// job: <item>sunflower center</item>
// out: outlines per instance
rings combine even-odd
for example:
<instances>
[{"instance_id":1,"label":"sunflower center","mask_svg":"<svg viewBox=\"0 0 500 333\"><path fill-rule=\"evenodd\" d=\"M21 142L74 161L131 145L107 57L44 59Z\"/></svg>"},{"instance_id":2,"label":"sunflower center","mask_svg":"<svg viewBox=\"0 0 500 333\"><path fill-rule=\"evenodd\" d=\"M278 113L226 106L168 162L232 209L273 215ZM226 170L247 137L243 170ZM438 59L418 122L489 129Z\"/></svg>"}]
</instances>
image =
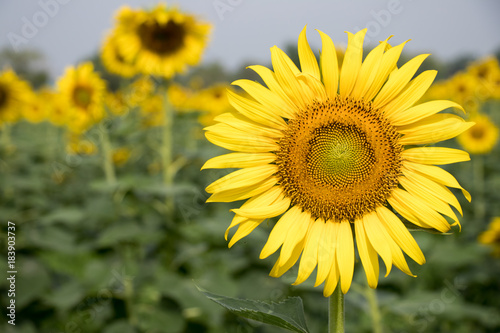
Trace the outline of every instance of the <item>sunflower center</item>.
<instances>
[{"instance_id":1,"label":"sunflower center","mask_svg":"<svg viewBox=\"0 0 500 333\"><path fill-rule=\"evenodd\" d=\"M4 87L1 84L0 87L0 109L6 104L7 100L7 94Z\"/></svg>"},{"instance_id":2,"label":"sunflower center","mask_svg":"<svg viewBox=\"0 0 500 333\"><path fill-rule=\"evenodd\" d=\"M485 132L483 127L476 125L474 125L470 130L470 134L472 138L477 139L482 139L484 136L484 132Z\"/></svg>"},{"instance_id":3,"label":"sunflower center","mask_svg":"<svg viewBox=\"0 0 500 333\"><path fill-rule=\"evenodd\" d=\"M172 21L169 21L165 24L160 24L156 22L152 23L144 23L139 28L139 35L144 47L152 52L164 55L174 53L180 49L184 44L186 32L185 27Z\"/></svg>"},{"instance_id":4,"label":"sunflower center","mask_svg":"<svg viewBox=\"0 0 500 333\"><path fill-rule=\"evenodd\" d=\"M338 97L324 102L315 102L304 110L294 119L289 120L288 128L279 143L280 148L277 153L278 177L283 188L294 204L311 213L314 217L339 221L346 220L353 221L379 206L384 205L393 188L397 187L400 174L402 146L398 143L399 133L380 115L379 111L372 108L371 103Z\"/></svg>"},{"instance_id":5,"label":"sunflower center","mask_svg":"<svg viewBox=\"0 0 500 333\"><path fill-rule=\"evenodd\" d=\"M86 108L90 105L92 97L92 92L89 88L82 86L77 86L73 91L73 100L76 105L82 108Z\"/></svg>"},{"instance_id":6,"label":"sunflower center","mask_svg":"<svg viewBox=\"0 0 500 333\"><path fill-rule=\"evenodd\" d=\"M353 183L366 177L374 161L374 157L373 150L366 140L365 136L356 126L347 126L340 123L334 123L327 126L316 129L312 134L313 138L309 141L310 150L306 160L307 170L312 179L327 184L338 186L345 186Z\"/></svg>"}]
</instances>

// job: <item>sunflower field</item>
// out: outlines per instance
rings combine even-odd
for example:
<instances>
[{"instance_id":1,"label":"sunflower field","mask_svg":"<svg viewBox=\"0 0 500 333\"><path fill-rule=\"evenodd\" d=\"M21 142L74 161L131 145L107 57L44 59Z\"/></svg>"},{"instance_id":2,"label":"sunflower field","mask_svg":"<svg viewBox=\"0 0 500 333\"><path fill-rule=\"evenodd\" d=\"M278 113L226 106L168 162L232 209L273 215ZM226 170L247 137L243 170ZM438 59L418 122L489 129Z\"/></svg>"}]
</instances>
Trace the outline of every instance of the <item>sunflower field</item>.
<instances>
[{"instance_id":1,"label":"sunflower field","mask_svg":"<svg viewBox=\"0 0 500 333\"><path fill-rule=\"evenodd\" d=\"M113 19L113 29L104 36L99 53L69 67L53 82L28 66L37 54L0 52L0 278L1 333L154 333L287 332L500 332L500 71L500 53L445 62L405 50L407 42L396 45L384 37L375 45L363 44L367 29L347 33L344 40L334 40L331 33L304 29L284 51L274 46L267 64L245 63L236 71L202 60L214 26L177 6L161 4L148 8L121 7ZM320 51L310 46L307 39L315 33L322 39Z\"/></svg>"}]
</instances>

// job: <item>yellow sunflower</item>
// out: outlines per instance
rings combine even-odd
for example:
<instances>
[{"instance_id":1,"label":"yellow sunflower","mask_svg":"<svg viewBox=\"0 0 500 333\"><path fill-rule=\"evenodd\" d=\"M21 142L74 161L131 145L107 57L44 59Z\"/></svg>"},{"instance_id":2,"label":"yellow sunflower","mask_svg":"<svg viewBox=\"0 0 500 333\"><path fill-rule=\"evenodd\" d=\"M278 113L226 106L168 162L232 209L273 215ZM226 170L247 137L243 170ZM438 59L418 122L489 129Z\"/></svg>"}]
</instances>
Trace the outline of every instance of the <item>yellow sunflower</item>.
<instances>
[{"instance_id":1,"label":"yellow sunflower","mask_svg":"<svg viewBox=\"0 0 500 333\"><path fill-rule=\"evenodd\" d=\"M355 236L358 251L369 285L373 288L377 287L379 271L378 254L384 261L388 275L393 265L412 276L402 251L419 264L426 262L422 252L396 212L416 226L446 232L451 228L444 214L458 224L458 218L449 205L462 212L457 199L447 187L461 188L469 201L471 197L447 171L435 166L469 160L468 153L456 149L424 146L454 137L474 125L455 115L438 112L451 107L462 108L454 102L441 100L415 105L434 80L437 71L426 71L413 78L420 65L428 55L419 55L397 69L396 64L406 42L390 48L386 39L363 59L362 45L367 29L354 34L348 32L348 44L342 66L339 71L334 44L328 36L321 32L322 50L319 63L308 45L305 27L297 40L301 71L297 68L288 56L276 46L270 49L274 72L264 66L250 66L264 81L268 88L254 81L238 80L232 83L247 91L251 99L228 91L229 101L238 112L219 115L217 124L206 128L206 137L210 142L235 152L210 159L202 168L242 168L210 184L206 189L211 195L207 202L228 202L248 199L240 208L232 210L235 216L226 233L233 227L238 227L229 243L230 247L250 233L265 220L283 214L274 226L260 255L264 259L282 248L270 275L278 278L300 259L296 284L304 282L317 266L316 285L324 283L324 296L331 295L339 282L343 294L350 288L355 264Z\"/></svg>"},{"instance_id":2,"label":"yellow sunflower","mask_svg":"<svg viewBox=\"0 0 500 333\"><path fill-rule=\"evenodd\" d=\"M197 103L197 109L203 112L200 116L198 120L202 125L207 126L214 124L216 117L223 113L228 111L232 108L228 100L228 91L233 91L232 88L225 84L218 84L202 90L198 93Z\"/></svg>"},{"instance_id":3,"label":"yellow sunflower","mask_svg":"<svg viewBox=\"0 0 500 333\"><path fill-rule=\"evenodd\" d=\"M119 167L120 167L127 163L127 162L130 158L131 154L131 150L130 149L125 147L121 147L114 150L113 149L112 156L112 160L115 165Z\"/></svg>"},{"instance_id":4,"label":"yellow sunflower","mask_svg":"<svg viewBox=\"0 0 500 333\"><path fill-rule=\"evenodd\" d=\"M117 16L117 24L113 33L118 53L122 55L126 62L135 64L136 70L142 73L161 76L169 78L178 73L184 72L188 66L196 65L200 60L208 39L211 25L199 22L194 16L185 14L173 7L168 7L164 4L160 4L150 11L142 10L133 10L128 7L121 8Z\"/></svg>"},{"instance_id":5,"label":"yellow sunflower","mask_svg":"<svg viewBox=\"0 0 500 333\"><path fill-rule=\"evenodd\" d=\"M488 229L480 234L477 240L482 244L492 247L494 256L500 257L500 217L495 217L490 223Z\"/></svg>"},{"instance_id":6,"label":"yellow sunflower","mask_svg":"<svg viewBox=\"0 0 500 333\"><path fill-rule=\"evenodd\" d=\"M23 110L33 96L32 90L29 84L17 76L15 72L10 69L0 72L0 123L7 122L11 123L17 121L21 116Z\"/></svg>"},{"instance_id":7,"label":"yellow sunflower","mask_svg":"<svg viewBox=\"0 0 500 333\"><path fill-rule=\"evenodd\" d=\"M45 102L48 106L48 118L49 122L56 126L65 126L69 124L70 114L68 104L61 94L54 92L50 92L46 97Z\"/></svg>"},{"instance_id":8,"label":"yellow sunflower","mask_svg":"<svg viewBox=\"0 0 500 333\"><path fill-rule=\"evenodd\" d=\"M107 70L111 73L119 75L123 77L131 77L137 74L137 71L134 63L125 61L125 58L121 55L120 51L117 47L115 39L111 34L105 40L101 50L101 59L103 64Z\"/></svg>"},{"instance_id":9,"label":"yellow sunflower","mask_svg":"<svg viewBox=\"0 0 500 333\"><path fill-rule=\"evenodd\" d=\"M41 122L49 117L50 109L50 105L48 102L50 96L50 92L46 89L42 89L33 95L29 100L24 108L22 113L24 118L28 121L32 123L37 123Z\"/></svg>"},{"instance_id":10,"label":"yellow sunflower","mask_svg":"<svg viewBox=\"0 0 500 333\"><path fill-rule=\"evenodd\" d=\"M102 120L104 116L104 94L106 90L105 81L101 79L99 75L94 70L92 63L86 62L81 64L77 68L71 67L66 69L64 76L58 80L57 85L61 94L69 108L70 122L68 125L73 132L82 132L86 130L94 124Z\"/></svg>"},{"instance_id":11,"label":"yellow sunflower","mask_svg":"<svg viewBox=\"0 0 500 333\"><path fill-rule=\"evenodd\" d=\"M489 117L483 114L478 114L470 118L476 123L471 128L458 136L457 140L461 146L471 154L486 154L492 151L498 141L499 131L498 127L489 119Z\"/></svg>"}]
</instances>

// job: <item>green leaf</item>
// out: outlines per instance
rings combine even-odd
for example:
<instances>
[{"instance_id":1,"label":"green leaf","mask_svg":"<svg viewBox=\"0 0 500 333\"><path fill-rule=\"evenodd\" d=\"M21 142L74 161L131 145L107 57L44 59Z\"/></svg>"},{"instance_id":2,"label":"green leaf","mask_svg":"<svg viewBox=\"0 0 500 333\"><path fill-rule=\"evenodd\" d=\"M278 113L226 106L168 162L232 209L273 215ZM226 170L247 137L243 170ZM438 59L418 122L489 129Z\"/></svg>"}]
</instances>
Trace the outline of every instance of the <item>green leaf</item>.
<instances>
[{"instance_id":1,"label":"green leaf","mask_svg":"<svg viewBox=\"0 0 500 333\"><path fill-rule=\"evenodd\" d=\"M237 315L250 319L289 330L294 332L305 333L309 333L305 320L302 299L299 297L292 297L288 298L283 301L278 303L266 301L259 301L253 300L232 298L214 294L202 289L198 287L200 291L211 300L215 302Z\"/></svg>"}]
</instances>

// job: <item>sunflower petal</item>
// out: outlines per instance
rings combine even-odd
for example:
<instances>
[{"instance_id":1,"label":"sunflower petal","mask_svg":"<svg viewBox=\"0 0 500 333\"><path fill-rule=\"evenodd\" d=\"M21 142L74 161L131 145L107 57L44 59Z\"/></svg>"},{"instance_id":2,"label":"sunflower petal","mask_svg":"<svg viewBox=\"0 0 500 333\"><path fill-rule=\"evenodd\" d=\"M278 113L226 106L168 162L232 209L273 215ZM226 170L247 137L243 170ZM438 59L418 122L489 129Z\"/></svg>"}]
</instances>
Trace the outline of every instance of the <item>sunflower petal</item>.
<instances>
[{"instance_id":1,"label":"sunflower petal","mask_svg":"<svg viewBox=\"0 0 500 333\"><path fill-rule=\"evenodd\" d=\"M340 276L341 289L344 294L349 290L352 280L354 269L354 263L355 259L354 250L354 244L352 232L350 224L346 219L340 223L338 238L339 245L336 254Z\"/></svg>"},{"instance_id":2,"label":"sunflower petal","mask_svg":"<svg viewBox=\"0 0 500 333\"><path fill-rule=\"evenodd\" d=\"M229 249L230 248L238 241L245 237L249 234L266 219L249 219L245 221L240 223L236 232L231 239L231 240L228 245Z\"/></svg>"},{"instance_id":3,"label":"sunflower petal","mask_svg":"<svg viewBox=\"0 0 500 333\"><path fill-rule=\"evenodd\" d=\"M240 188L231 190L227 190L215 193L210 196L205 202L228 202L237 201L249 198L264 192L268 190L275 185L279 180L275 177L271 177L263 181L252 185L248 187Z\"/></svg>"},{"instance_id":4,"label":"sunflower petal","mask_svg":"<svg viewBox=\"0 0 500 333\"><path fill-rule=\"evenodd\" d=\"M355 228L356 240L358 251L367 279L368 283L371 288L376 288L378 283L379 272L379 268L378 257L377 253L368 240L362 220L356 220L354 224Z\"/></svg>"},{"instance_id":5,"label":"sunflower petal","mask_svg":"<svg viewBox=\"0 0 500 333\"><path fill-rule=\"evenodd\" d=\"M354 87L359 72L361 67L363 54L363 43L367 30L366 28L354 34L347 32L348 36L348 46L345 53L340 74L340 97L347 97L351 92Z\"/></svg>"},{"instance_id":6,"label":"sunflower petal","mask_svg":"<svg viewBox=\"0 0 500 333\"><path fill-rule=\"evenodd\" d=\"M465 112L463 108L458 104L454 102L445 100L436 100L417 105L412 107L405 110L400 110L399 112L388 115L387 116L393 126L402 126L411 124L416 122L441 111L448 108L456 108L461 110Z\"/></svg>"},{"instance_id":7,"label":"sunflower petal","mask_svg":"<svg viewBox=\"0 0 500 333\"><path fill-rule=\"evenodd\" d=\"M311 217L309 213L305 212L301 212L294 224L287 232L286 238L281 249L279 261L278 265L283 266L289 259L292 254L293 250L297 244L304 240L314 221Z\"/></svg>"},{"instance_id":8,"label":"sunflower petal","mask_svg":"<svg viewBox=\"0 0 500 333\"><path fill-rule=\"evenodd\" d=\"M316 58L309 45L307 40L306 33L306 26L305 26L299 36L298 43L298 52L300 63L301 69L303 73L306 73L312 76L318 80L321 78L318 64Z\"/></svg>"},{"instance_id":9,"label":"sunflower petal","mask_svg":"<svg viewBox=\"0 0 500 333\"><path fill-rule=\"evenodd\" d=\"M394 99L405 87L412 78L422 63L430 54L424 54L415 57L406 63L399 69L394 70L390 75L387 81L373 101L373 107L377 109L381 108L388 103Z\"/></svg>"},{"instance_id":10,"label":"sunflower petal","mask_svg":"<svg viewBox=\"0 0 500 333\"><path fill-rule=\"evenodd\" d=\"M233 172L215 181L206 188L207 193L213 193L241 188L251 186L268 178L274 174L277 170L277 165L264 165L254 167L241 169Z\"/></svg>"},{"instance_id":11,"label":"sunflower petal","mask_svg":"<svg viewBox=\"0 0 500 333\"><path fill-rule=\"evenodd\" d=\"M285 240L287 233L292 227L296 222L301 212L297 206L292 206L278 221L271 231L267 241L262 250L259 257L261 260L266 258L278 250Z\"/></svg>"},{"instance_id":12,"label":"sunflower petal","mask_svg":"<svg viewBox=\"0 0 500 333\"><path fill-rule=\"evenodd\" d=\"M258 166L271 163L276 160L276 155L272 153L257 153L253 154L247 153L231 153L217 156L210 159L203 165L201 169L209 169L232 168L245 168Z\"/></svg>"},{"instance_id":13,"label":"sunflower petal","mask_svg":"<svg viewBox=\"0 0 500 333\"><path fill-rule=\"evenodd\" d=\"M466 161L470 161L470 157L467 152L460 150L451 148L437 147L419 147L413 148L405 149L402 153L403 160L423 164L431 164L442 165Z\"/></svg>"},{"instance_id":14,"label":"sunflower petal","mask_svg":"<svg viewBox=\"0 0 500 333\"><path fill-rule=\"evenodd\" d=\"M404 135L398 142L404 145L412 145L434 143L446 140L455 137L468 129L475 124L472 122L467 122L461 117L451 114L435 114L410 125L399 127L398 132Z\"/></svg>"},{"instance_id":15,"label":"sunflower petal","mask_svg":"<svg viewBox=\"0 0 500 333\"><path fill-rule=\"evenodd\" d=\"M412 259L419 264L425 264L425 258L421 250L411 234L398 217L387 208L382 206L376 209L376 212L380 220L392 238L403 251Z\"/></svg>"},{"instance_id":16,"label":"sunflower petal","mask_svg":"<svg viewBox=\"0 0 500 333\"><path fill-rule=\"evenodd\" d=\"M390 273L392 266L392 261L393 261L391 249L388 243L390 238L375 212L364 215L360 222L362 223L368 239L370 243L375 250L382 258L386 266L386 277Z\"/></svg>"},{"instance_id":17,"label":"sunflower petal","mask_svg":"<svg viewBox=\"0 0 500 333\"><path fill-rule=\"evenodd\" d=\"M321 284L327 277L331 269L332 265L336 265L335 252L337 248L337 238L338 232L340 225L339 223L327 220L325 224L324 229L319 242L318 247L318 261L317 278L315 283L315 287Z\"/></svg>"},{"instance_id":18,"label":"sunflower petal","mask_svg":"<svg viewBox=\"0 0 500 333\"><path fill-rule=\"evenodd\" d=\"M316 220L312 225L307 235L304 247L304 250L301 257L297 279L293 284L297 285L305 281L310 275L312 273L318 262L318 252L320 249L319 244L320 238L325 229L325 222L322 220Z\"/></svg>"},{"instance_id":19,"label":"sunflower petal","mask_svg":"<svg viewBox=\"0 0 500 333\"><path fill-rule=\"evenodd\" d=\"M322 79L324 83L326 92L328 97L332 99L337 95L338 88L339 74L337 58L336 51L334 44L329 36L322 32L317 30L321 36L322 44L322 51L320 55L320 62L322 75Z\"/></svg>"}]
</instances>

